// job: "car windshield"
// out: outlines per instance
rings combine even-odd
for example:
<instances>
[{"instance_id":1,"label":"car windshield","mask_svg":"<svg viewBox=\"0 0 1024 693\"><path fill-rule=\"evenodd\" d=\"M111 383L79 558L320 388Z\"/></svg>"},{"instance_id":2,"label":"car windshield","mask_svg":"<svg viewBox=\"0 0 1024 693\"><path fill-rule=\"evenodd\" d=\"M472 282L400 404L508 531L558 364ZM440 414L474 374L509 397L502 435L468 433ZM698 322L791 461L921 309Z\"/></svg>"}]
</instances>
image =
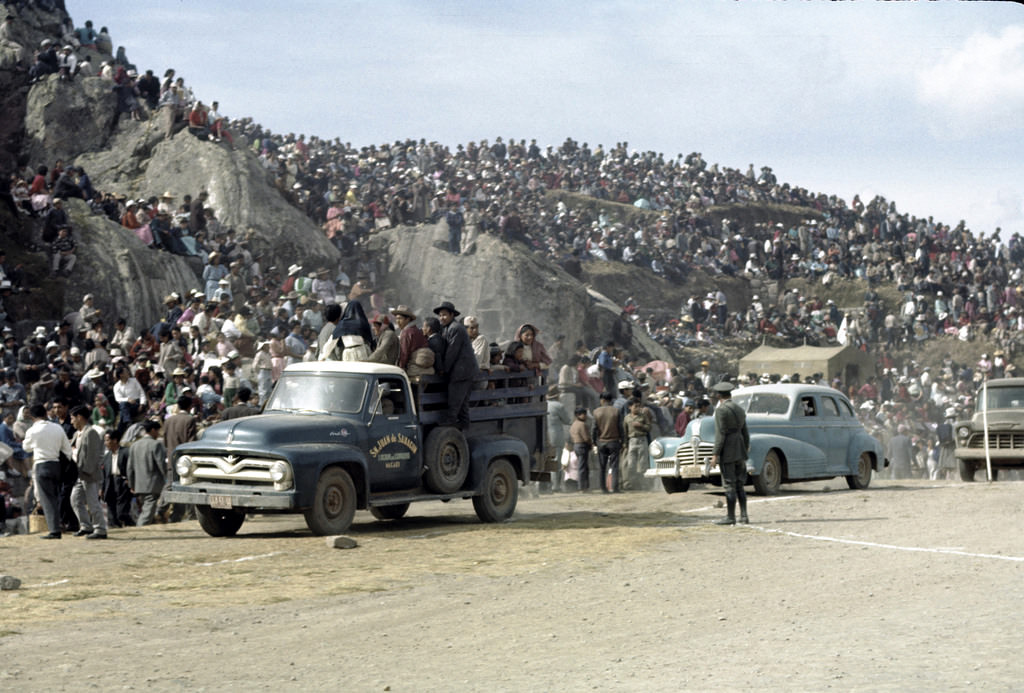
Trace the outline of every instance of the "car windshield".
<instances>
[{"instance_id":1,"label":"car windshield","mask_svg":"<svg viewBox=\"0 0 1024 693\"><path fill-rule=\"evenodd\" d=\"M988 387L986 401L988 409L1003 409L1024 407L1024 386L1015 386L1013 387Z\"/></svg>"},{"instance_id":2,"label":"car windshield","mask_svg":"<svg viewBox=\"0 0 1024 693\"><path fill-rule=\"evenodd\" d=\"M765 414L786 415L789 410L789 397L783 394L771 393L755 393L751 394L738 394L732 399L749 414Z\"/></svg>"},{"instance_id":3,"label":"car windshield","mask_svg":"<svg viewBox=\"0 0 1024 693\"><path fill-rule=\"evenodd\" d=\"M264 412L275 411L352 414L360 412L363 406L367 385L367 378L345 374L301 373L284 373L275 387L265 407Z\"/></svg>"}]
</instances>

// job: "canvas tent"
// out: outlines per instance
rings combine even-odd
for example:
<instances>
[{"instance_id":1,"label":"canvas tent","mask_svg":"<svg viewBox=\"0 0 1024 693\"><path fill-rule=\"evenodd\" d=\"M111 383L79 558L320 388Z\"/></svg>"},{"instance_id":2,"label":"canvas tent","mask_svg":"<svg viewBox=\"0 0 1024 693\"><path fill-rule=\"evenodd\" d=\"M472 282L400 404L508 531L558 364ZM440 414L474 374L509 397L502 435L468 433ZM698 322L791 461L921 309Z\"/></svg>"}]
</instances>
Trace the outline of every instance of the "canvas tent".
<instances>
[{"instance_id":1,"label":"canvas tent","mask_svg":"<svg viewBox=\"0 0 1024 693\"><path fill-rule=\"evenodd\" d=\"M807 346L788 348L778 348L762 345L741 359L739 363L739 372L743 374L749 373L790 375L799 374L802 380L816 373L821 373L829 383L838 376L846 385L864 382L868 376L875 374L875 359L870 355L850 345L844 346L817 347Z\"/></svg>"}]
</instances>

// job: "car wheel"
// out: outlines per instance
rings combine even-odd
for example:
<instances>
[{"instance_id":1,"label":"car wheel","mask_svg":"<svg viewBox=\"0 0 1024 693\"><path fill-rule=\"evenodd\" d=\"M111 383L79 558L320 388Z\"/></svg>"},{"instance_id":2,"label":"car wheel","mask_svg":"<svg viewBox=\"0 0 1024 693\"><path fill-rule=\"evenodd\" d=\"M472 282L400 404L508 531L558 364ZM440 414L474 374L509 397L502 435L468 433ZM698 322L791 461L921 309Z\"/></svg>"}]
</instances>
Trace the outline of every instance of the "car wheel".
<instances>
[{"instance_id":1,"label":"car wheel","mask_svg":"<svg viewBox=\"0 0 1024 693\"><path fill-rule=\"evenodd\" d=\"M205 505L195 505L198 522L202 529L209 535L213 537L230 537L236 534L245 520L245 514L239 510L221 509L215 509Z\"/></svg>"},{"instance_id":2,"label":"car wheel","mask_svg":"<svg viewBox=\"0 0 1024 693\"><path fill-rule=\"evenodd\" d=\"M382 506L372 506L370 509L371 514L378 520L396 520L402 518L406 513L410 505L408 502L399 504Z\"/></svg>"},{"instance_id":3,"label":"car wheel","mask_svg":"<svg viewBox=\"0 0 1024 693\"><path fill-rule=\"evenodd\" d=\"M782 465L776 452L774 451L769 451L766 456L760 474L753 478L753 484L757 492L761 495L773 495L778 493L782 480Z\"/></svg>"},{"instance_id":4,"label":"car wheel","mask_svg":"<svg viewBox=\"0 0 1024 693\"><path fill-rule=\"evenodd\" d=\"M316 535L324 536L343 533L351 526L357 505L357 496L354 483L347 471L338 467L331 467L322 473L317 485L312 508L305 512L305 519L308 527Z\"/></svg>"},{"instance_id":5,"label":"car wheel","mask_svg":"<svg viewBox=\"0 0 1024 693\"><path fill-rule=\"evenodd\" d=\"M502 522L511 517L516 507L518 496L518 481L514 469L507 459L500 458L491 462L485 475L483 494L472 498L474 508L480 520L484 522Z\"/></svg>"},{"instance_id":6,"label":"car wheel","mask_svg":"<svg viewBox=\"0 0 1024 693\"><path fill-rule=\"evenodd\" d=\"M676 477L661 477L661 482L666 493L670 494L686 492L689 487L689 481Z\"/></svg>"},{"instance_id":7,"label":"car wheel","mask_svg":"<svg viewBox=\"0 0 1024 693\"><path fill-rule=\"evenodd\" d=\"M872 475L872 467L870 457L867 453L862 453L858 461L857 470L857 474L851 475L847 475L845 478L850 489L861 490L868 488Z\"/></svg>"},{"instance_id":8,"label":"car wheel","mask_svg":"<svg viewBox=\"0 0 1024 693\"><path fill-rule=\"evenodd\" d=\"M975 479L975 474L976 468L973 462L959 458L957 460L960 477L963 482L973 482Z\"/></svg>"},{"instance_id":9,"label":"car wheel","mask_svg":"<svg viewBox=\"0 0 1024 693\"><path fill-rule=\"evenodd\" d=\"M456 492L461 488L467 477L470 464L468 446L462 432L455 427L441 426L431 431L426 440L424 448L424 458L426 467L425 482L428 488L437 493L447 494Z\"/></svg>"}]
</instances>

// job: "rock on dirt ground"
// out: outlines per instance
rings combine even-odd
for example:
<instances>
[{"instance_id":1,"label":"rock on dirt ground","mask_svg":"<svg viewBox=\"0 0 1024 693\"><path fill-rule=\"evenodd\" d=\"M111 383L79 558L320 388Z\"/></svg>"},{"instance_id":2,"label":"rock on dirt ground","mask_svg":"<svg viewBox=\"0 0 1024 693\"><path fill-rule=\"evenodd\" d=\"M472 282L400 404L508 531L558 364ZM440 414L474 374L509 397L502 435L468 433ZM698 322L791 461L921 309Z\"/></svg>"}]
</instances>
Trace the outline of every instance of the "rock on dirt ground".
<instances>
[{"instance_id":1,"label":"rock on dirt ground","mask_svg":"<svg viewBox=\"0 0 1024 693\"><path fill-rule=\"evenodd\" d=\"M1015 638L1024 610L1024 541L1021 504L1024 482L876 481L867 491L849 491L839 480L783 487L781 496L751 499L749 527L718 527L720 490L698 487L686 494L554 495L523 499L512 523L478 524L468 502L419 504L400 522L377 522L362 512L349 534L359 545L351 551L332 550L305 529L300 516L250 517L236 539L209 539L192 523L112 531L110 542L41 542L33 535L0 539L0 570L23 579L20 591L0 593L0 686L16 691L101 689L178 690L522 691L529 690L1010 690L1019 688L1024 672Z\"/></svg>"}]
</instances>

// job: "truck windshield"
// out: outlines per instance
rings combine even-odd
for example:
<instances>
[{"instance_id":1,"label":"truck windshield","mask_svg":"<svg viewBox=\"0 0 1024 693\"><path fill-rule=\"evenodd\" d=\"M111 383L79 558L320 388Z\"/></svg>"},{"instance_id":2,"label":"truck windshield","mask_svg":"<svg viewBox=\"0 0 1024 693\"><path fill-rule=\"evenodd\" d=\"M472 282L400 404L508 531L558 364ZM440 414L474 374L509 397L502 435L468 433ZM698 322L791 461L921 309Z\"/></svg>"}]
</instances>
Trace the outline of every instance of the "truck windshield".
<instances>
[{"instance_id":1,"label":"truck windshield","mask_svg":"<svg viewBox=\"0 0 1024 693\"><path fill-rule=\"evenodd\" d=\"M367 378L345 374L303 373L286 373L281 377L265 407L263 412L276 411L352 414L362 411L367 385Z\"/></svg>"},{"instance_id":2,"label":"truck windshield","mask_svg":"<svg viewBox=\"0 0 1024 693\"><path fill-rule=\"evenodd\" d=\"M1024 407L1024 387L1016 386L1014 387L988 387L986 400L988 409L1003 409ZM983 410L979 407L978 411Z\"/></svg>"}]
</instances>

